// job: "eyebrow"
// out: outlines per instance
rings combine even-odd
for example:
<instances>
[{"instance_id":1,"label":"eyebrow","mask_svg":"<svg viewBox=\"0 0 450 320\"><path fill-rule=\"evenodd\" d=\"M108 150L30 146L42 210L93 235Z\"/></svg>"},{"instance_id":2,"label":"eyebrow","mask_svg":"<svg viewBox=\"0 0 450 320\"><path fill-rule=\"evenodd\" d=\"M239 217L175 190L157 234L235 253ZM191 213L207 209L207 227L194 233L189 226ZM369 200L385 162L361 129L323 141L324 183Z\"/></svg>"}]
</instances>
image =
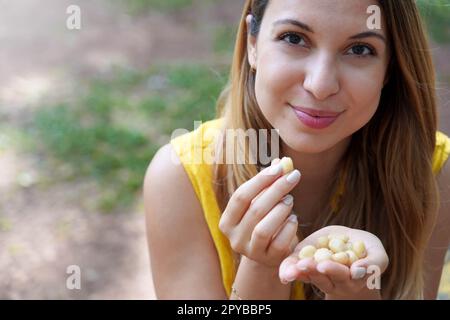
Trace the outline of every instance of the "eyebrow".
<instances>
[{"instance_id":1,"label":"eyebrow","mask_svg":"<svg viewBox=\"0 0 450 320\"><path fill-rule=\"evenodd\" d=\"M273 27L275 27L279 25L286 25L284 24L294 25L308 32L313 33L315 33L314 32L311 27L310 27L306 24L297 20L291 19L283 19L277 21L273 23ZM386 38L381 34L376 32L371 31L367 31L365 32L359 33L348 38L351 39L360 39L364 38L373 37L377 38L381 40L386 44L387 42Z\"/></svg>"}]
</instances>

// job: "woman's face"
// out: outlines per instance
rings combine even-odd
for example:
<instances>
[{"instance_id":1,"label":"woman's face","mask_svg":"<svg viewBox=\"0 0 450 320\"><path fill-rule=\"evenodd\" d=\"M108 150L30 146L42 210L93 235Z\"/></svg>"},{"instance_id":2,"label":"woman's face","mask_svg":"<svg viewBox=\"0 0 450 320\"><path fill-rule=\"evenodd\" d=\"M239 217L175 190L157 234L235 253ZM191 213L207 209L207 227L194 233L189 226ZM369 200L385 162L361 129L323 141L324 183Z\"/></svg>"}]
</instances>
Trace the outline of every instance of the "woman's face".
<instances>
[{"instance_id":1,"label":"woman's face","mask_svg":"<svg viewBox=\"0 0 450 320\"><path fill-rule=\"evenodd\" d=\"M315 153L326 151L347 138L367 123L374 114L378 106L388 64L388 55L387 36L384 22L381 16L381 28L371 30L367 22L374 14L366 12L370 5L377 5L377 1L361 0L271 0L267 8L257 37L248 36L248 52L250 65L256 69L255 90L257 101L264 115L274 128L278 129L283 142L293 149L300 152ZM247 24L251 21L247 16Z\"/></svg>"}]
</instances>

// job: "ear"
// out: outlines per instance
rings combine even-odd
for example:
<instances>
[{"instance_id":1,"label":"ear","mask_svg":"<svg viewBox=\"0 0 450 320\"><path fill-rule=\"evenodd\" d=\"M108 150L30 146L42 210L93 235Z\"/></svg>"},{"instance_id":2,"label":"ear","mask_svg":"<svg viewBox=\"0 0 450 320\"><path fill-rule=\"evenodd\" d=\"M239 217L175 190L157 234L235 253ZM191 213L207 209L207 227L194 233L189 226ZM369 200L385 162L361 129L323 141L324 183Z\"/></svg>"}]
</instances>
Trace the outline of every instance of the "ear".
<instances>
[{"instance_id":1,"label":"ear","mask_svg":"<svg viewBox=\"0 0 450 320\"><path fill-rule=\"evenodd\" d=\"M251 28L252 28L251 23L253 16L249 14L246 18L247 32L247 51L248 61L250 65L253 69L256 69L257 63L257 49L256 45L257 43L257 39L256 35L252 35Z\"/></svg>"}]
</instances>

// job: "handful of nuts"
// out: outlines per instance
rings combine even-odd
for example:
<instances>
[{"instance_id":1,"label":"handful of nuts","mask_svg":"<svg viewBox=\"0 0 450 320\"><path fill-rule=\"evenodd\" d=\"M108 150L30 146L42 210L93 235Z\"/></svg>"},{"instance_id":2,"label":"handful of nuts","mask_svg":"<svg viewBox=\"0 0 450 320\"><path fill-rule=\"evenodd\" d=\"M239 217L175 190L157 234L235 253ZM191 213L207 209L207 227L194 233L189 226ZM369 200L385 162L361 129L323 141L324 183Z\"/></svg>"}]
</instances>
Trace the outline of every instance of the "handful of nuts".
<instances>
[{"instance_id":1,"label":"handful of nuts","mask_svg":"<svg viewBox=\"0 0 450 320\"><path fill-rule=\"evenodd\" d=\"M354 262L360 259L365 258L367 254L365 244L361 241L349 242L349 237L346 235L337 235L334 234L321 237L317 240L316 246L308 245L301 249L298 255L298 259L313 258L318 263L323 261L330 260L337 262L350 267Z\"/></svg>"}]
</instances>

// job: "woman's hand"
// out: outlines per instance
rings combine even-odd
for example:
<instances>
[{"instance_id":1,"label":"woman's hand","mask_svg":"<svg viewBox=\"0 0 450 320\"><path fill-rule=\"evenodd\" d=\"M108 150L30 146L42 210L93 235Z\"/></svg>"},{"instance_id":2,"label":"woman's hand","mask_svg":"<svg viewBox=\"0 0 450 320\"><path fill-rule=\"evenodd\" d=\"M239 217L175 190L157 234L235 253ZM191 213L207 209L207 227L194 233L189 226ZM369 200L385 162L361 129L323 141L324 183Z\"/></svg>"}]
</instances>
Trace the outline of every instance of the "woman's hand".
<instances>
[{"instance_id":1,"label":"woman's hand","mask_svg":"<svg viewBox=\"0 0 450 320\"><path fill-rule=\"evenodd\" d=\"M313 233L298 244L292 254L284 260L280 266L279 272L279 276L282 283L287 283L295 280L299 280L305 283L311 283L325 293L327 299L361 299L381 298L378 290L373 290L367 286L369 277L374 276L381 275L386 269L389 263L389 259L381 242L376 236L368 232L360 230L348 228L343 226L328 226ZM315 245L319 237L327 236L330 234L343 234L348 235L350 243L359 240L364 242L367 254L365 258L356 261L349 267L333 261L329 260L316 263L313 257L299 260L298 255L299 251L307 245ZM373 270L376 271L373 275L366 273L369 267L369 271Z\"/></svg>"},{"instance_id":2,"label":"woman's hand","mask_svg":"<svg viewBox=\"0 0 450 320\"><path fill-rule=\"evenodd\" d=\"M296 234L298 226L298 222L295 215L291 215L293 204L293 197L287 194L297 185L300 179L300 172L296 170L284 175L280 161L276 158L271 166L263 170L252 178L241 185L233 194L220 220L219 225L220 230L227 236L234 251L256 262L269 267L278 268L282 260L288 256L298 242Z\"/></svg>"}]
</instances>

